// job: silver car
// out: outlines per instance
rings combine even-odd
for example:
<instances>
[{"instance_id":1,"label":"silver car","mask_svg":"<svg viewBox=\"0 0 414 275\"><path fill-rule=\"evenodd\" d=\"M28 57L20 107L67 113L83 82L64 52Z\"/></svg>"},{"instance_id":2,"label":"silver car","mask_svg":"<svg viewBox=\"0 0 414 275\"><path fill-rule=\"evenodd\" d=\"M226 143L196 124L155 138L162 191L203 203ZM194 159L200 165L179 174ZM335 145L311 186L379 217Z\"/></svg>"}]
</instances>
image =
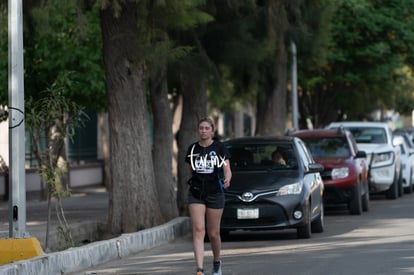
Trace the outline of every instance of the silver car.
<instances>
[{"instance_id":1,"label":"silver car","mask_svg":"<svg viewBox=\"0 0 414 275\"><path fill-rule=\"evenodd\" d=\"M384 193L388 199L395 199L403 194L402 178L401 153L400 147L393 143L393 137L392 132L387 123L383 122L372 122L358 121L354 122L344 121L331 123L327 128L335 129L342 127L351 132L355 139L359 148L366 152L369 166L369 175L368 179L369 183L370 193Z\"/></svg>"}]
</instances>

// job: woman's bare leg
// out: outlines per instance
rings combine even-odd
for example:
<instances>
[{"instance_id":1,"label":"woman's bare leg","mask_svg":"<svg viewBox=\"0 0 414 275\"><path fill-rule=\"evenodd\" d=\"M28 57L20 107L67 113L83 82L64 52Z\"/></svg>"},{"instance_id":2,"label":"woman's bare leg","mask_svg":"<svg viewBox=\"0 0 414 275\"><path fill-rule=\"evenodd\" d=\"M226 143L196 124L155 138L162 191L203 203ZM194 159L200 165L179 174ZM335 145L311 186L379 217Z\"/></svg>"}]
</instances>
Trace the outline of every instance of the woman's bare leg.
<instances>
[{"instance_id":1,"label":"woman's bare leg","mask_svg":"<svg viewBox=\"0 0 414 275\"><path fill-rule=\"evenodd\" d=\"M207 222L207 228L209 239L210 241L213 254L214 261L219 261L220 259L221 247L220 226L221 218L223 211L223 209L217 209L207 208L206 212Z\"/></svg>"},{"instance_id":2,"label":"woman's bare leg","mask_svg":"<svg viewBox=\"0 0 414 275\"><path fill-rule=\"evenodd\" d=\"M203 268L204 252L205 225L205 220L206 208L204 204L193 203L189 205L189 210L192 222L193 243L193 247L196 264L198 268Z\"/></svg>"}]
</instances>

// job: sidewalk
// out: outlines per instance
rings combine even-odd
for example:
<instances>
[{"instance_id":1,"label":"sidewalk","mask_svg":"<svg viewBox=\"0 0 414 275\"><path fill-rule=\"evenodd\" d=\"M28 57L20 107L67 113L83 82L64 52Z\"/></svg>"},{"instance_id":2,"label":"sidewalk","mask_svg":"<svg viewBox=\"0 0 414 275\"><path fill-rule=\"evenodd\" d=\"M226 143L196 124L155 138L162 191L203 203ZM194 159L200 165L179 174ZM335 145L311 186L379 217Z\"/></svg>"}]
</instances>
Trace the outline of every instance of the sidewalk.
<instances>
[{"instance_id":1,"label":"sidewalk","mask_svg":"<svg viewBox=\"0 0 414 275\"><path fill-rule=\"evenodd\" d=\"M103 225L107 222L108 208L108 194L103 186L90 186L86 187L73 189L71 197L64 199L62 203L68 223L71 228L71 232L75 242L79 244L95 241L98 233L98 228L99 224ZM29 195L26 204L26 232L32 237L37 238L45 250L45 245L47 216L47 201L39 201L38 196ZM60 239L56 232L57 220L55 210L55 204L52 202L52 216L51 214L52 223L50 227L49 248L53 251L61 250L65 244ZM9 238L8 201L0 201L0 238Z\"/></svg>"},{"instance_id":2,"label":"sidewalk","mask_svg":"<svg viewBox=\"0 0 414 275\"><path fill-rule=\"evenodd\" d=\"M129 234L124 234L118 237L101 241L96 241L102 236L100 228L107 222L108 208L108 194L103 186L91 186L72 190L72 196L63 200L63 206L67 220L71 228L72 237L79 247L67 249L59 252L51 252L45 251L45 254L35 258L0 266L0 274L67 274L98 265L110 260L127 256L131 254L169 242L180 236L188 233L190 229L190 220L185 217L179 217L163 225ZM47 211L47 202L31 199L26 202L26 232L32 237L37 238L44 250L46 233ZM53 223L50 227L49 246L52 251L59 251L65 244L58 235L56 229L57 222L53 204L53 212L52 217ZM0 238L9 238L8 202L0 200Z\"/></svg>"}]
</instances>

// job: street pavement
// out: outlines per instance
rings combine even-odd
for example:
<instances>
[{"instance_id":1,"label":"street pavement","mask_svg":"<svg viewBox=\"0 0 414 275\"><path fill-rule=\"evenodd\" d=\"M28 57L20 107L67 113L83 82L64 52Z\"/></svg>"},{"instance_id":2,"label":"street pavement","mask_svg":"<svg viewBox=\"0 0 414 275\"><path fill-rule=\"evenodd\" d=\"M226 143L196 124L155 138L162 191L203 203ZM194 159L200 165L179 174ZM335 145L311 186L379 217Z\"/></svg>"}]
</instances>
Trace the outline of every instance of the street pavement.
<instances>
[{"instance_id":1,"label":"street pavement","mask_svg":"<svg viewBox=\"0 0 414 275\"><path fill-rule=\"evenodd\" d=\"M0 274L71 274L106 262L114 259L118 259L143 250L151 248L170 242L179 237L188 234L190 227L189 217L179 217L165 224L133 233L108 238L102 235L108 216L109 194L103 186L89 186L73 189L70 197L64 199L62 203L66 218L71 229L71 235L78 247L65 249L65 243L57 230L58 223L55 212L55 202L52 203L52 220L49 237L48 249L45 249L47 214L47 201L39 201L39 198L31 194L27 196L26 209L26 231L30 237L34 237L38 239L45 253L37 257L0 266ZM0 239L9 239L9 223L8 219L9 207L7 201L0 201Z\"/></svg>"}]
</instances>

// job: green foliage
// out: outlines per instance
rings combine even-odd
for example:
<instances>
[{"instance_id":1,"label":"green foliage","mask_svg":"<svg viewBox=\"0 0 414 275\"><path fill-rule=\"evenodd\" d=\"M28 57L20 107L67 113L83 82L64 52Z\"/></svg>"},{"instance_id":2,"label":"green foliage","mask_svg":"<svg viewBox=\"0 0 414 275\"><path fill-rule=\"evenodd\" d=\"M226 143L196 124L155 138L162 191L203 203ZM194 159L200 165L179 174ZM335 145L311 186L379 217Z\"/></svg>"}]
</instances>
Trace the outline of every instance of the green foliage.
<instances>
[{"instance_id":1,"label":"green foliage","mask_svg":"<svg viewBox=\"0 0 414 275\"><path fill-rule=\"evenodd\" d=\"M63 184L62 179L67 171L66 159L62 158L65 143L65 139L73 137L76 128L81 127L88 116L84 113L84 107L71 100L69 97L65 96L65 92L68 88L67 82L68 77L62 77L57 80L49 87L37 98L29 97L26 102L25 109L26 127L30 134L32 144L33 152L36 157L39 164L38 170L41 177L47 186L48 196L49 203L52 197L57 199L56 209L56 213L59 220L59 231L65 239L66 243L73 245L70 233L69 227L66 221L61 203L61 199L70 195L68 187Z\"/></svg>"},{"instance_id":2,"label":"green foliage","mask_svg":"<svg viewBox=\"0 0 414 275\"><path fill-rule=\"evenodd\" d=\"M216 20L210 23L204 28L203 45L209 57L214 62L216 71L211 76L209 80L209 100L211 105L220 110L231 110L250 103L254 104L256 89L257 71L257 67L259 63L264 61L272 55L271 46L263 38L262 27L259 26L262 8L251 1L209 1L208 10L211 14L215 16Z\"/></svg>"},{"instance_id":3,"label":"green foliage","mask_svg":"<svg viewBox=\"0 0 414 275\"><path fill-rule=\"evenodd\" d=\"M67 82L64 95L76 102L84 104L93 109L99 110L106 108L105 81L101 50L102 46L99 21L99 11L97 6L92 6L88 9L77 5L76 1L59 1L55 0L45 2L40 5L32 6L30 10L25 13L24 44L25 90L26 97L38 98L43 94L38 91L46 90L55 81L61 79ZM7 8L1 6L0 12L0 104L8 105L8 51Z\"/></svg>"},{"instance_id":4,"label":"green foliage","mask_svg":"<svg viewBox=\"0 0 414 275\"><path fill-rule=\"evenodd\" d=\"M168 84L170 92L174 98L179 90L179 77L180 68L185 67L190 63L198 62L202 53L200 53L200 41L193 41L197 39L196 30L202 29L205 24L214 20L212 16L203 10L204 5L206 4L206 0L178 0L162 1L139 1L139 7L138 26L143 35L142 41L144 46L142 50L144 53L146 63L150 77L156 75L161 70L168 68ZM152 78L151 81L159 81Z\"/></svg>"},{"instance_id":5,"label":"green foliage","mask_svg":"<svg viewBox=\"0 0 414 275\"><path fill-rule=\"evenodd\" d=\"M102 45L99 21L99 10L97 5L93 6L89 9L78 5L76 1L63 0L46 1L44 5L32 8L30 19L34 25L32 29L26 29L25 35L31 36L25 40L25 93L29 96L38 97L39 91L44 90L57 79L63 78L70 73L71 79L71 84L65 91L65 95L69 97L74 101L86 105L91 108L98 110L106 108L105 81L101 49Z\"/></svg>"},{"instance_id":6,"label":"green foliage","mask_svg":"<svg viewBox=\"0 0 414 275\"><path fill-rule=\"evenodd\" d=\"M414 1L399 1L395 0L379 1L372 1L354 0L342 2L334 18L333 24L333 36L334 46L330 52L329 59L331 68L330 72L330 80L334 85L336 91L356 91L365 95L366 99L372 99L371 103L376 103L381 106L389 108L396 108L392 95L396 92L397 79L404 76L399 74L399 70L403 67L411 53L414 42L414 19L410 13L414 6ZM366 104L362 104L355 108L355 100L351 99L346 106L350 114L366 113L368 110Z\"/></svg>"},{"instance_id":7,"label":"green foliage","mask_svg":"<svg viewBox=\"0 0 414 275\"><path fill-rule=\"evenodd\" d=\"M401 94L408 95L412 90L411 81L407 81L407 75L400 70L407 65L412 67L414 38L414 19L410 13L414 5L414 1L382 0L371 1L365 0L345 0L330 1L329 9L325 16L318 16L311 11L310 15L314 18L330 19L325 24L322 20L311 29L311 33L315 33L317 37L321 37L318 33L322 34L323 40L318 39L302 45L300 54L306 54L306 57L299 55L299 83L303 90L301 98L303 117L314 116L320 119L318 126L322 126L330 121L344 118L353 119L367 118L370 112L376 109L401 109L402 98L409 99ZM319 47L320 54L318 59L309 58L308 52L302 48L312 48L316 41L322 41ZM319 55L310 54L315 57Z\"/></svg>"},{"instance_id":8,"label":"green foliage","mask_svg":"<svg viewBox=\"0 0 414 275\"><path fill-rule=\"evenodd\" d=\"M165 30L184 30L193 29L197 26L205 24L215 19L212 16L201 10L198 7L205 5L206 0L172 0L168 1L150 1L150 20L149 25L156 26Z\"/></svg>"},{"instance_id":9,"label":"green foliage","mask_svg":"<svg viewBox=\"0 0 414 275\"><path fill-rule=\"evenodd\" d=\"M311 31L307 29L306 19L313 19L319 15L306 13L313 4L313 11L319 11L323 5L315 5L321 1L303 1L299 0L286 2L287 1L246 1L210 1L215 3L212 13L216 16L216 21L209 23L203 41L209 56L216 62L219 79L215 78L211 82L215 84L210 87L210 101L221 110L225 110L237 108L241 105L247 105L254 106L257 98L267 98L274 90L272 86L276 81L275 62L280 40L288 47L290 40L301 38L304 42L315 38L310 35ZM317 51L313 49L309 57ZM309 42L302 44L309 46ZM305 48L310 51L310 47Z\"/></svg>"},{"instance_id":10,"label":"green foliage","mask_svg":"<svg viewBox=\"0 0 414 275\"><path fill-rule=\"evenodd\" d=\"M47 169L40 172L50 181L52 186L54 186L58 176L63 172L56 173L54 169L58 167L58 159L61 155L66 137L72 138L75 133L75 129L82 127L84 122L88 117L84 111L84 107L64 96L65 83L60 82L56 82L45 91L41 93L41 97L37 99L30 97L27 99L25 107L25 114L26 128L30 133L34 147L35 152L41 169ZM51 190L57 190L56 186ZM41 146L41 144L46 144L46 146Z\"/></svg>"},{"instance_id":11,"label":"green foliage","mask_svg":"<svg viewBox=\"0 0 414 275\"><path fill-rule=\"evenodd\" d=\"M298 69L305 69L300 71L301 78L308 73L310 78L316 78L321 80L322 76L315 73L317 71L327 66L328 62L327 57L328 49L332 42L330 33L331 29L331 22L333 14L335 10L335 6L331 0L321 0L317 1L310 1L301 7L302 8L301 15L302 20L301 24L302 28L291 33L292 39L294 40L297 47L298 55ZM307 86L306 82L302 82L301 84ZM309 78L305 77L305 81ZM311 84L315 81L311 80Z\"/></svg>"},{"instance_id":12,"label":"green foliage","mask_svg":"<svg viewBox=\"0 0 414 275\"><path fill-rule=\"evenodd\" d=\"M398 71L398 73L405 76L405 77L400 78L396 81L397 83L394 95L395 99L395 104L399 113L404 115L411 116L412 114L414 103L414 78L412 68L405 66Z\"/></svg>"},{"instance_id":13,"label":"green foliage","mask_svg":"<svg viewBox=\"0 0 414 275\"><path fill-rule=\"evenodd\" d=\"M75 133L75 129L81 127L88 117L84 111L84 107L70 100L64 95L65 87L65 83L59 82L55 83L45 91L41 93L41 97L37 99L30 97L26 100L25 109L26 127L30 134L35 154L39 163L40 173L45 182L50 185L52 193L56 192L60 193L62 189L60 180L62 175L66 172L66 165L58 166L59 158L62 154L64 149L64 143L66 138L72 138Z\"/></svg>"}]
</instances>

